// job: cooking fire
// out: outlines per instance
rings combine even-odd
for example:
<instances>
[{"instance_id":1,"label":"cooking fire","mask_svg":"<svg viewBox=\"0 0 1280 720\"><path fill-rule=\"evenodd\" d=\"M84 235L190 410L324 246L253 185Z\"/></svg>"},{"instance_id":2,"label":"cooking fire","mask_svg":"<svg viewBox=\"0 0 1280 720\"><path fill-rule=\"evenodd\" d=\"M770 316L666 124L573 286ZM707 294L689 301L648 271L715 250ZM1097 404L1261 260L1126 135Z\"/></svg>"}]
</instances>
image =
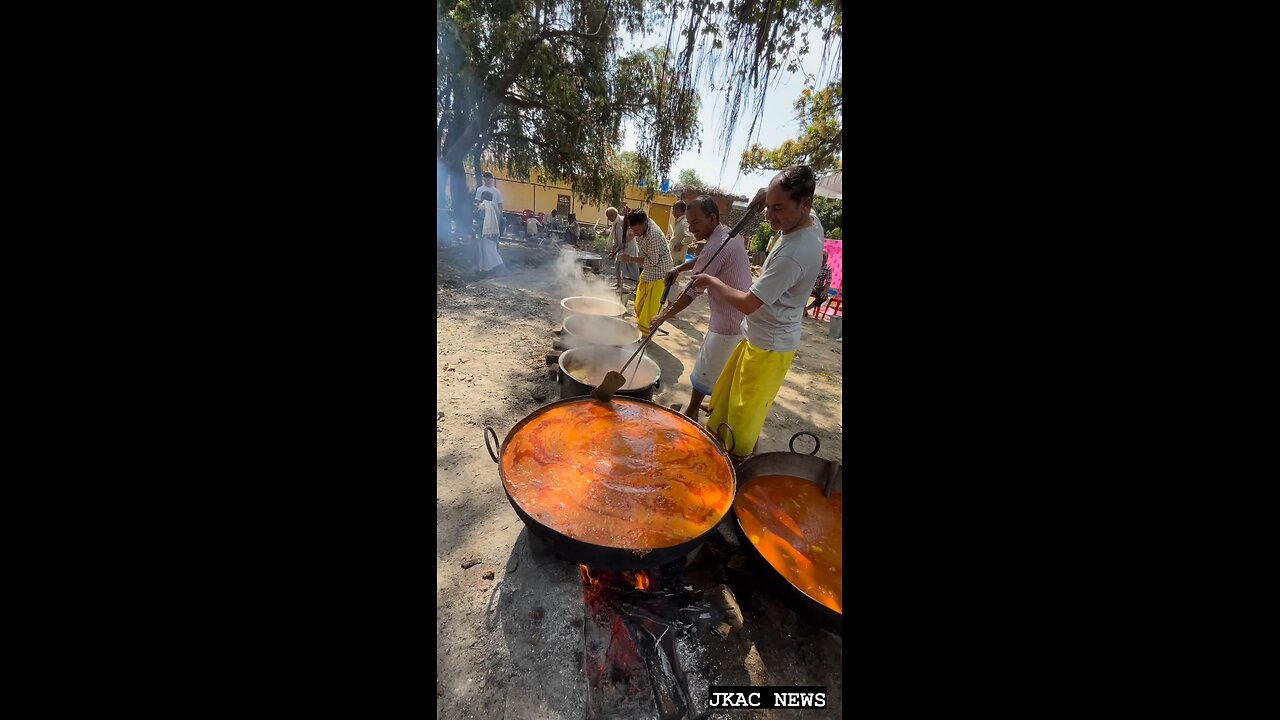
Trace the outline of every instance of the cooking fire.
<instances>
[{"instance_id":1,"label":"cooking fire","mask_svg":"<svg viewBox=\"0 0 1280 720\"><path fill-rule=\"evenodd\" d=\"M586 565L579 565L580 572L584 585L584 591L588 590L597 591L604 587L629 587L636 590L648 590L652 582L649 572L643 571L623 571L619 572L597 571L593 573Z\"/></svg>"},{"instance_id":2,"label":"cooking fire","mask_svg":"<svg viewBox=\"0 0 1280 720\"><path fill-rule=\"evenodd\" d=\"M583 671L586 678L588 718L630 716L656 711L662 720L674 720L687 716L692 703L689 680L676 641L682 638L696 641L696 634L711 627L714 611L696 592L677 586L681 575L679 563L670 571L602 571L579 565L584 600Z\"/></svg>"}]
</instances>

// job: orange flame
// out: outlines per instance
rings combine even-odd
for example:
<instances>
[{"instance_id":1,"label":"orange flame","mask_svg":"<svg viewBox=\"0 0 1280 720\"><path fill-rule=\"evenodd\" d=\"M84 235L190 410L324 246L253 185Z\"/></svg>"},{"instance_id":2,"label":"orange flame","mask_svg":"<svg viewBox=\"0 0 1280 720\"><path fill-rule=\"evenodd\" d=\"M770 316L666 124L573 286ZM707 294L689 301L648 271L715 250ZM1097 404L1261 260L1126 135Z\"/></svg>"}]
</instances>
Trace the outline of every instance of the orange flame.
<instances>
[{"instance_id":1,"label":"orange flame","mask_svg":"<svg viewBox=\"0 0 1280 720\"><path fill-rule=\"evenodd\" d=\"M618 582L619 576L623 579L633 588L639 590L648 590L652 584L652 577L646 571L623 571L619 573L605 573L603 579L592 574L590 568L584 565L579 565L580 576L585 590L596 592L604 589L608 586Z\"/></svg>"},{"instance_id":2,"label":"orange flame","mask_svg":"<svg viewBox=\"0 0 1280 720\"><path fill-rule=\"evenodd\" d=\"M643 571L633 573L629 572L623 574L634 588L640 590L647 590L651 584L651 579L647 573Z\"/></svg>"}]
</instances>

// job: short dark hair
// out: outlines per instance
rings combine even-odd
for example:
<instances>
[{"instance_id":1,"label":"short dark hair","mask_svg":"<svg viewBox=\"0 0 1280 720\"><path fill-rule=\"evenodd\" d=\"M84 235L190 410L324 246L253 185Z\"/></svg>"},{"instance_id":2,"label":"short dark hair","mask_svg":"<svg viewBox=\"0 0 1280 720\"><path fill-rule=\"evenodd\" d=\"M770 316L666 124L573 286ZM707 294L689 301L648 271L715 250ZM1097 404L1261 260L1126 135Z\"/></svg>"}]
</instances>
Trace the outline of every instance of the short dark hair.
<instances>
[{"instance_id":1,"label":"short dark hair","mask_svg":"<svg viewBox=\"0 0 1280 720\"><path fill-rule=\"evenodd\" d=\"M709 217L714 215L718 223L720 219L720 210L718 205L713 198L705 195L697 197L694 201L694 205L698 206L703 213Z\"/></svg>"},{"instance_id":2,"label":"short dark hair","mask_svg":"<svg viewBox=\"0 0 1280 720\"><path fill-rule=\"evenodd\" d=\"M643 224L647 224L648 220L647 214L642 210L637 210L630 213L627 217L627 223L628 227L632 227Z\"/></svg>"},{"instance_id":3,"label":"short dark hair","mask_svg":"<svg viewBox=\"0 0 1280 720\"><path fill-rule=\"evenodd\" d=\"M813 198L816 185L816 177L811 167L804 165L797 165L784 168L774 179L780 181L780 188L787 192L789 197L797 203L807 198Z\"/></svg>"},{"instance_id":4,"label":"short dark hair","mask_svg":"<svg viewBox=\"0 0 1280 720\"><path fill-rule=\"evenodd\" d=\"M481 177L488 178L492 178L494 177L491 172L484 172Z\"/></svg>"},{"instance_id":5,"label":"short dark hair","mask_svg":"<svg viewBox=\"0 0 1280 720\"><path fill-rule=\"evenodd\" d=\"M673 207L677 210L684 212L687 210L687 204L683 201L678 201Z\"/></svg>"},{"instance_id":6,"label":"short dark hair","mask_svg":"<svg viewBox=\"0 0 1280 720\"><path fill-rule=\"evenodd\" d=\"M491 192L486 190L481 193L482 200L492 200L493 196Z\"/></svg>"}]
</instances>

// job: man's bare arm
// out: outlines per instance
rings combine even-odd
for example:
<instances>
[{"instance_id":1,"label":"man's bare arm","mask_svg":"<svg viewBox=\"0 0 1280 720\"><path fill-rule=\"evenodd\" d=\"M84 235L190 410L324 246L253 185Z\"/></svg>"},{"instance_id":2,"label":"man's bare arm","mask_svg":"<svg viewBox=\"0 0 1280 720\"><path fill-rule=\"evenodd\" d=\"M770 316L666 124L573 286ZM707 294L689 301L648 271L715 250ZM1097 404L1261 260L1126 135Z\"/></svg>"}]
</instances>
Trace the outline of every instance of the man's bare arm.
<instances>
[{"instance_id":1,"label":"man's bare arm","mask_svg":"<svg viewBox=\"0 0 1280 720\"><path fill-rule=\"evenodd\" d=\"M744 314L749 315L764 305L763 301L752 293L740 291L727 285L714 276L704 274L694 277L695 288L705 289Z\"/></svg>"}]
</instances>

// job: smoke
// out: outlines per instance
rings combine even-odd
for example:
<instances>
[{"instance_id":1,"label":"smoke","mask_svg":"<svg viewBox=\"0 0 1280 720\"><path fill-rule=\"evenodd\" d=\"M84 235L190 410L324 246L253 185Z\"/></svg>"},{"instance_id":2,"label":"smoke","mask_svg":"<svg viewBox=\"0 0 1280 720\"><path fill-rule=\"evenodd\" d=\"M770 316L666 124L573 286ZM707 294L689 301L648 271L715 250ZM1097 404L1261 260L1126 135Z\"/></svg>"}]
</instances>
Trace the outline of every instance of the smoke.
<instances>
[{"instance_id":1,"label":"smoke","mask_svg":"<svg viewBox=\"0 0 1280 720\"><path fill-rule=\"evenodd\" d=\"M614 278L613 269L609 267L604 256L591 250L581 251L593 257L600 255L601 273L597 274L588 270L585 261L578 256L579 249L570 246L561 247L550 265L545 266L559 299L570 297L587 297L600 299L625 306L629 298L629 294L620 299L618 292L612 286ZM563 332L560 339L565 350L589 344L576 338L568 332Z\"/></svg>"},{"instance_id":2,"label":"smoke","mask_svg":"<svg viewBox=\"0 0 1280 720\"><path fill-rule=\"evenodd\" d=\"M587 266L584 261L579 259L577 249L571 246L562 247L549 267L554 284L562 293L561 297L582 296L620 302L618 294L612 287L613 275L611 269L605 267L607 262L602 255L599 261L603 269L599 275L583 269ZM601 254L584 250L593 257Z\"/></svg>"},{"instance_id":3,"label":"smoke","mask_svg":"<svg viewBox=\"0 0 1280 720\"><path fill-rule=\"evenodd\" d=\"M436 162L437 179L436 183L437 193L436 202L437 206L435 215L437 220L436 229L437 246L450 239L451 234L451 220L447 206L446 190L448 181L448 173L443 163L437 157Z\"/></svg>"}]
</instances>

